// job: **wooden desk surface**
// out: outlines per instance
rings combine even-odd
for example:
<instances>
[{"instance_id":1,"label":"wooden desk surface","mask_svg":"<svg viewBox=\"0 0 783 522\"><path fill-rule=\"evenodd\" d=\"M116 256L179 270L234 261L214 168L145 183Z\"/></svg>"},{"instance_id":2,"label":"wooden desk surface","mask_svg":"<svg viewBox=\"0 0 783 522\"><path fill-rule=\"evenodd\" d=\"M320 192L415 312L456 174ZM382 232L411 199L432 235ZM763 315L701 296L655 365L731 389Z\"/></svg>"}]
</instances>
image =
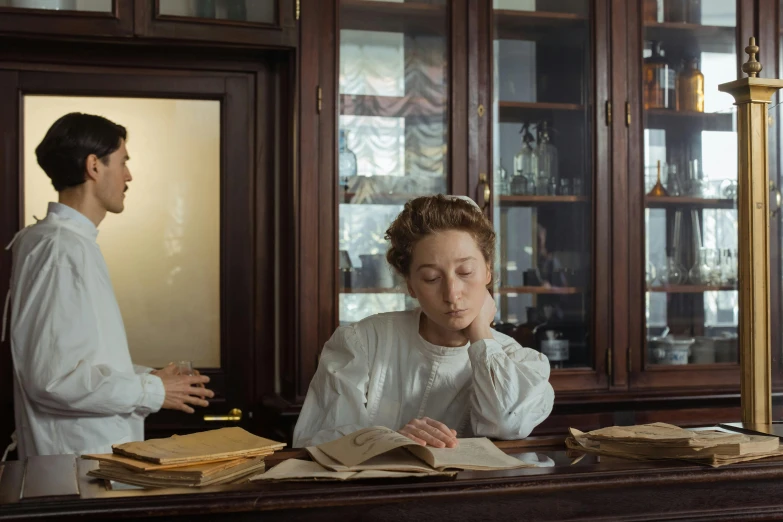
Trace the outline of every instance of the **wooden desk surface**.
<instances>
[{"instance_id":1,"label":"wooden desk surface","mask_svg":"<svg viewBox=\"0 0 783 522\"><path fill-rule=\"evenodd\" d=\"M298 521L302 520L377 521L437 520L444 522L467 520L690 520L780 520L783 514L783 461L744 463L715 469L681 462L649 463L618 461L607 462L588 455L574 465L563 450L531 448L525 444L501 443L509 454L531 453L542 459L552 459L553 467L490 472L460 472L455 479L379 480L343 483L330 482L255 483L246 485L187 489L108 491L102 482L86 477L85 473L95 462L79 460L78 467L80 493L78 498L38 498L33 502L18 501L23 481L23 462L8 462L0 481L0 520L16 520L27 517L43 520L103 520L107 519L144 520L265 520ZM268 460L270 466L284 458L301 457L302 451L279 452Z\"/></svg>"}]
</instances>

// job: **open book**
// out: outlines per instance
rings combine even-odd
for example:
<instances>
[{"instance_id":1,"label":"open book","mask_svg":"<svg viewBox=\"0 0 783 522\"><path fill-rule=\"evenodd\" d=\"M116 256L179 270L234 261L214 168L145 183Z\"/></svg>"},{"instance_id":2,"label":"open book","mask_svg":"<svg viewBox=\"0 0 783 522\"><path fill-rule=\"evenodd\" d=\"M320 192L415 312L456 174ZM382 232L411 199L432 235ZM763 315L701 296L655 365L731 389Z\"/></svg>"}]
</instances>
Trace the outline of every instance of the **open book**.
<instances>
[{"instance_id":1,"label":"open book","mask_svg":"<svg viewBox=\"0 0 783 522\"><path fill-rule=\"evenodd\" d=\"M458 439L459 445L455 448L435 448L428 446L422 446L408 438L386 427L375 426L360 430L336 440L307 449L313 459L324 467L338 472L365 471L428 472L450 470L498 470L532 467L534 466L507 455L486 438L468 438Z\"/></svg>"}]
</instances>

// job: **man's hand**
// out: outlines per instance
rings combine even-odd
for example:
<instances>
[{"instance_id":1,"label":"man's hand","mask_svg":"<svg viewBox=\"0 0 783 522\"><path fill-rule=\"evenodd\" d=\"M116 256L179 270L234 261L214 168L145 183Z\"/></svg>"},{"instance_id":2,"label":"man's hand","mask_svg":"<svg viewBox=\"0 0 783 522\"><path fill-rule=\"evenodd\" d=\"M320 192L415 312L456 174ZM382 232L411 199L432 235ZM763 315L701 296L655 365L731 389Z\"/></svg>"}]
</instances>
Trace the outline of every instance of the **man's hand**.
<instances>
[{"instance_id":1,"label":"man's hand","mask_svg":"<svg viewBox=\"0 0 783 522\"><path fill-rule=\"evenodd\" d=\"M428 445L436 448L453 448L458 446L457 434L455 430L449 429L445 424L426 417L419 419L413 419L401 429L397 432L424 446Z\"/></svg>"},{"instance_id":2,"label":"man's hand","mask_svg":"<svg viewBox=\"0 0 783 522\"><path fill-rule=\"evenodd\" d=\"M179 410L188 413L194 413L194 409L188 405L192 405L206 407L210 403L203 398L214 398L214 392L204 387L204 384L209 382L209 376L196 375L190 376L173 373L170 365L154 373L162 380L165 391L165 400L161 408ZM173 371L176 372L176 366Z\"/></svg>"},{"instance_id":3,"label":"man's hand","mask_svg":"<svg viewBox=\"0 0 783 522\"><path fill-rule=\"evenodd\" d=\"M469 339L471 343L486 339L493 339L490 325L494 319L497 312L496 304L488 289L487 291L483 305L477 316L469 326L463 330L465 334Z\"/></svg>"}]
</instances>

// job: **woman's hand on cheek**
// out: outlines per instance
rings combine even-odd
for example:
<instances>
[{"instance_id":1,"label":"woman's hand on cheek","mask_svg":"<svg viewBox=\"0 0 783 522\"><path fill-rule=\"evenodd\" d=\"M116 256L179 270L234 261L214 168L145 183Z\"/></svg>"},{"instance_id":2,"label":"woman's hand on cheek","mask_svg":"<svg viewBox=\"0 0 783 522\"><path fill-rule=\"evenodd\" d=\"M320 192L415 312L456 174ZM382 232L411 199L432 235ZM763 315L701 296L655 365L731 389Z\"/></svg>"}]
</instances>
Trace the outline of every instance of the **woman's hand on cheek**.
<instances>
[{"instance_id":1,"label":"woman's hand on cheek","mask_svg":"<svg viewBox=\"0 0 783 522\"><path fill-rule=\"evenodd\" d=\"M437 448L453 448L458 446L458 441L456 437L456 431L448 428L445 424L426 417L418 419L413 419L401 429L397 432L424 446L431 446Z\"/></svg>"},{"instance_id":2,"label":"woman's hand on cheek","mask_svg":"<svg viewBox=\"0 0 783 522\"><path fill-rule=\"evenodd\" d=\"M490 326L495 317L497 310L496 304L488 289L483 304L477 316L473 321L464 331L465 334L469 339L471 343L480 341L480 340L493 338Z\"/></svg>"}]
</instances>

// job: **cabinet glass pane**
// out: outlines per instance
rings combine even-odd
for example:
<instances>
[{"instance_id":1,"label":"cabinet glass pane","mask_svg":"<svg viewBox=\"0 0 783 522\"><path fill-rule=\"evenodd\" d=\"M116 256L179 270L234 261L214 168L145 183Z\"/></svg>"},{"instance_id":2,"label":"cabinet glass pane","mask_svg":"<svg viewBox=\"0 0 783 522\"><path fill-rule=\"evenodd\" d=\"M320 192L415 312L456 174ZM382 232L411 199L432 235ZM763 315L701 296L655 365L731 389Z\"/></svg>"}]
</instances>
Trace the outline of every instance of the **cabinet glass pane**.
<instances>
[{"instance_id":1,"label":"cabinet glass pane","mask_svg":"<svg viewBox=\"0 0 783 522\"><path fill-rule=\"evenodd\" d=\"M271 24L276 22L277 0L159 0L159 15L209 19L228 20L232 21Z\"/></svg>"},{"instance_id":2,"label":"cabinet glass pane","mask_svg":"<svg viewBox=\"0 0 783 522\"><path fill-rule=\"evenodd\" d=\"M220 101L193 100L36 96L24 97L24 226L46 215L48 202L58 199L49 179L36 163L35 149L52 123L65 113L78 112L102 115L126 127L128 134L129 167L133 179L129 184L124 212L118 215L108 214L100 226L97 240L105 259L123 318L133 362L158 368L172 361L189 360L198 368L220 368L220 298L219 275L220 229Z\"/></svg>"},{"instance_id":3,"label":"cabinet glass pane","mask_svg":"<svg viewBox=\"0 0 783 522\"><path fill-rule=\"evenodd\" d=\"M591 367L593 363L592 328L592 245L593 127L594 101L592 72L593 46L591 31L593 23L592 3L588 0L494 0L494 100L493 143L495 203L494 220L498 238L495 293L500 315L496 328L514 337L521 344L543 352L555 368Z\"/></svg>"},{"instance_id":4,"label":"cabinet glass pane","mask_svg":"<svg viewBox=\"0 0 783 522\"><path fill-rule=\"evenodd\" d=\"M645 265L647 344L646 365L668 365L737 363L738 292L737 286L737 153L736 112L732 96L718 91L718 84L737 79L737 59L736 2L732 0L695 1L691 0L643 0L644 46L642 61L642 98L644 105L643 171L645 196Z\"/></svg>"},{"instance_id":5,"label":"cabinet glass pane","mask_svg":"<svg viewBox=\"0 0 783 522\"><path fill-rule=\"evenodd\" d=\"M113 12L113 0L0 0L0 7L7 7L23 9L53 10L74 11L99 12Z\"/></svg>"},{"instance_id":6,"label":"cabinet glass pane","mask_svg":"<svg viewBox=\"0 0 783 522\"><path fill-rule=\"evenodd\" d=\"M345 0L340 3L339 115L338 147L339 167L334 180L340 191L339 219L340 281L339 314L341 324L351 323L373 314L411 308L417 303L407 295L404 284L384 260L388 244L384 238L386 229L409 198L448 191L448 12L445 0L396 2L360 0Z\"/></svg>"}]
</instances>

